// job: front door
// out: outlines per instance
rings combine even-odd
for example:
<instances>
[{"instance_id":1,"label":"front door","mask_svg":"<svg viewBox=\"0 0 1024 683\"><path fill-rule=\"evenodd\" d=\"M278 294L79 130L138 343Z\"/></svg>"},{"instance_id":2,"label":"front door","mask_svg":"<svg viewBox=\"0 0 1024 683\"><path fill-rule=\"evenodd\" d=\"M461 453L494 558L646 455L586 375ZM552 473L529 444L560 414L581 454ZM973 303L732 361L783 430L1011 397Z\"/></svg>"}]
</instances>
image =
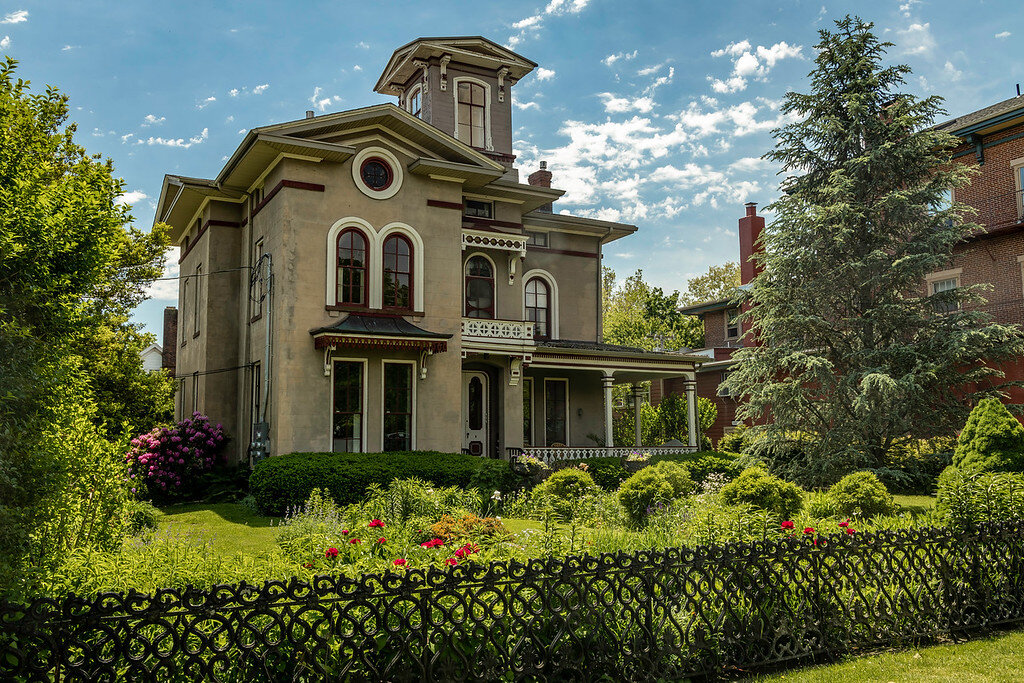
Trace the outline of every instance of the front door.
<instances>
[{"instance_id":1,"label":"front door","mask_svg":"<svg viewBox=\"0 0 1024 683\"><path fill-rule=\"evenodd\" d=\"M472 455L489 457L487 442L489 433L488 376L482 372L463 372L462 412L464 425L463 450Z\"/></svg>"}]
</instances>

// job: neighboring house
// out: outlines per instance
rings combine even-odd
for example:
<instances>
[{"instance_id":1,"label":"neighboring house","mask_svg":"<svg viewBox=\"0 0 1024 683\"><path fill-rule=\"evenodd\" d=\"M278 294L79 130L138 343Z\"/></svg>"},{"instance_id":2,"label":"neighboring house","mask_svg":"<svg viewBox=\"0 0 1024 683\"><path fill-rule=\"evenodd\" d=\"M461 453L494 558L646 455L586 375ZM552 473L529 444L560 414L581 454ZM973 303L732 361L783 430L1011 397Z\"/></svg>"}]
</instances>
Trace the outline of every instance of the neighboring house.
<instances>
[{"instance_id":1,"label":"neighboring house","mask_svg":"<svg viewBox=\"0 0 1024 683\"><path fill-rule=\"evenodd\" d=\"M550 187L551 176L544 163L521 184L512 149L512 87L537 65L482 37L418 39L396 50L374 89L397 100L389 103L251 129L214 180L166 175L155 219L172 225L171 240L181 248L177 362L177 414L203 411L235 434L236 456L243 460L251 438L274 454L302 451L368 452L417 449L506 457L524 449L540 457L580 457L611 438L612 384L641 382L661 377L689 378L691 419L695 421L694 374L702 358L602 344L600 261L604 244L632 235L636 226L553 213L551 206L564 192Z\"/></svg>"},{"instance_id":2,"label":"neighboring house","mask_svg":"<svg viewBox=\"0 0 1024 683\"><path fill-rule=\"evenodd\" d=\"M986 284L992 288L984 294L986 303L978 307L1000 324L1024 324L1024 96L1018 96L940 124L936 128L958 136L964 141L954 150L953 157L957 163L978 164L980 172L968 186L955 192L955 199L974 208L978 214L972 219L985 229L957 247L948 268L929 274L922 286L930 293L976 284ZM730 322L736 310L727 299L682 308L681 312L698 316L704 321L706 348L691 353L708 357L697 373L697 394L714 400L719 410L718 420L707 434L714 441L735 426L736 400L722 394L719 386L731 367L734 348L741 346L735 325ZM756 205L747 204L747 214L739 223L740 238L741 282L746 285L756 273L749 259L765 221L756 214ZM1000 366L1006 375L1005 381L1024 381L1024 358ZM681 391L674 379L653 386L652 398L656 403L665 393ZM1024 389L1013 387L1007 390L1009 403L1024 404Z\"/></svg>"},{"instance_id":3,"label":"neighboring house","mask_svg":"<svg viewBox=\"0 0 1024 683\"><path fill-rule=\"evenodd\" d=\"M139 352L142 363L143 369L148 372L153 372L161 370L163 366L163 351L160 345L154 343Z\"/></svg>"}]
</instances>

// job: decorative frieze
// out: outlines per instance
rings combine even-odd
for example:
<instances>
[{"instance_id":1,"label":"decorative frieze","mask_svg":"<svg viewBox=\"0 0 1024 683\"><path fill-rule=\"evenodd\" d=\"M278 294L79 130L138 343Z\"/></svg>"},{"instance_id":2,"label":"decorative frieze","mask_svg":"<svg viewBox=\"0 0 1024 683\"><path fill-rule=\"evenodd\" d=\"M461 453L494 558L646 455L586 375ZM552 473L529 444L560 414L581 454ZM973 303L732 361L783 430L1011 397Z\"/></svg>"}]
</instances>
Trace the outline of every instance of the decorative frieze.
<instances>
[{"instance_id":1,"label":"decorative frieze","mask_svg":"<svg viewBox=\"0 0 1024 683\"><path fill-rule=\"evenodd\" d=\"M509 235L469 230L462 230L462 249L473 248L486 248L514 252L522 258L526 258L526 247L528 239L527 235Z\"/></svg>"}]
</instances>

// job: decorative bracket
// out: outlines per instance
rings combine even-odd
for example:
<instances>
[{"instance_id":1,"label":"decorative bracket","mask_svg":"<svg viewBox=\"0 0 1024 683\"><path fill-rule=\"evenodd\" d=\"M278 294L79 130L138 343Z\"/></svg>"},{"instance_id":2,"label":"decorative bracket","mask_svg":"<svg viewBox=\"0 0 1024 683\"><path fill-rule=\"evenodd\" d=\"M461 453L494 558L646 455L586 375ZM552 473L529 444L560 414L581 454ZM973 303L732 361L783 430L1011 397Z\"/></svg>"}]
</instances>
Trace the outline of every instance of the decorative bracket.
<instances>
[{"instance_id":1,"label":"decorative bracket","mask_svg":"<svg viewBox=\"0 0 1024 683\"><path fill-rule=\"evenodd\" d=\"M513 387L518 386L522 375L523 359L519 357L511 357L509 361L509 386Z\"/></svg>"},{"instance_id":2,"label":"decorative bracket","mask_svg":"<svg viewBox=\"0 0 1024 683\"><path fill-rule=\"evenodd\" d=\"M513 285L515 281L516 269L518 258L516 255L510 255L508 259L508 265L509 277L508 279L509 285Z\"/></svg>"},{"instance_id":3,"label":"decorative bracket","mask_svg":"<svg viewBox=\"0 0 1024 683\"><path fill-rule=\"evenodd\" d=\"M505 86L505 78L509 72L509 67L502 67L497 71L498 93L498 102L504 102Z\"/></svg>"},{"instance_id":4,"label":"decorative bracket","mask_svg":"<svg viewBox=\"0 0 1024 683\"><path fill-rule=\"evenodd\" d=\"M422 93L426 94L428 90L428 79L427 70L429 65L426 61L420 60L413 60L413 65L422 70L421 80L422 86Z\"/></svg>"},{"instance_id":5,"label":"decorative bracket","mask_svg":"<svg viewBox=\"0 0 1024 683\"><path fill-rule=\"evenodd\" d=\"M400 108L406 108L405 97L405 91L404 87L396 86L396 90L398 91L398 103Z\"/></svg>"},{"instance_id":6,"label":"decorative bracket","mask_svg":"<svg viewBox=\"0 0 1024 683\"><path fill-rule=\"evenodd\" d=\"M452 59L451 55L445 54L440 59L440 91L447 91L447 65Z\"/></svg>"},{"instance_id":7,"label":"decorative bracket","mask_svg":"<svg viewBox=\"0 0 1024 683\"><path fill-rule=\"evenodd\" d=\"M429 349L425 349L421 351L419 360L420 374L420 380L425 380L427 377L427 361L428 357L433 355L433 350Z\"/></svg>"},{"instance_id":8,"label":"decorative bracket","mask_svg":"<svg viewBox=\"0 0 1024 683\"><path fill-rule=\"evenodd\" d=\"M330 358L333 347L331 346L324 346L324 359L323 363L324 371L324 376L329 377L331 373L331 365Z\"/></svg>"}]
</instances>

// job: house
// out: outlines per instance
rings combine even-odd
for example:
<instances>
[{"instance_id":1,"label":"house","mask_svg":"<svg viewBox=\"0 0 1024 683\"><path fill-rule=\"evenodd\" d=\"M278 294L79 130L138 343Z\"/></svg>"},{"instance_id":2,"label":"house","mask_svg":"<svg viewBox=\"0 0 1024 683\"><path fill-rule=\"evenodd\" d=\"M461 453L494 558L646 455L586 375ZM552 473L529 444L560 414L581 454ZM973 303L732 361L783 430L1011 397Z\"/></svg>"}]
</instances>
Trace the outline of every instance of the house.
<instances>
[{"instance_id":1,"label":"house","mask_svg":"<svg viewBox=\"0 0 1024 683\"><path fill-rule=\"evenodd\" d=\"M940 124L936 128L960 137L963 142L952 152L955 163L977 164L980 172L968 186L955 191L955 200L973 207L977 213L974 219L984 230L956 247L948 268L929 274L922 284L922 295L977 284L991 286L984 295L986 302L976 307L990 315L996 323L1024 325L1024 96L1018 96ZM708 359L697 371L697 395L713 400L719 412L715 425L706 434L714 441L735 427L736 400L723 393L720 385L730 370L734 350L750 342L735 325L736 308L728 298L681 308L682 313L698 316L704 323L706 348L691 352ZM750 260L765 220L756 214L756 204L747 204L746 214L739 222L741 282L744 286L756 275L755 264ZM1024 381L1024 359L999 365L1006 376L1003 381ZM682 392L678 382L672 379L656 382L652 390L652 401L656 403L663 394ZM1012 387L1006 390L1009 403L1024 404L1024 388Z\"/></svg>"},{"instance_id":2,"label":"house","mask_svg":"<svg viewBox=\"0 0 1024 683\"><path fill-rule=\"evenodd\" d=\"M161 370L163 366L163 351L160 345L153 343L138 353L142 362L143 370L147 372L155 372Z\"/></svg>"},{"instance_id":3,"label":"house","mask_svg":"<svg viewBox=\"0 0 1024 683\"><path fill-rule=\"evenodd\" d=\"M512 148L512 87L535 68L535 63L483 37L419 38L394 51L374 89L395 101L251 129L214 179L165 175L156 218L171 225L171 241L181 247L176 366L178 415L202 411L237 435L235 457L243 461L249 448L258 455L308 451L378 452L418 449L508 458L523 451L547 459L611 453L612 386L668 377L687 379L693 449L697 446L694 377L702 357L659 353L601 343L601 262L603 245L633 235L635 226L562 214L551 209L563 192L551 187L552 174L543 163L521 183Z\"/></svg>"}]
</instances>

